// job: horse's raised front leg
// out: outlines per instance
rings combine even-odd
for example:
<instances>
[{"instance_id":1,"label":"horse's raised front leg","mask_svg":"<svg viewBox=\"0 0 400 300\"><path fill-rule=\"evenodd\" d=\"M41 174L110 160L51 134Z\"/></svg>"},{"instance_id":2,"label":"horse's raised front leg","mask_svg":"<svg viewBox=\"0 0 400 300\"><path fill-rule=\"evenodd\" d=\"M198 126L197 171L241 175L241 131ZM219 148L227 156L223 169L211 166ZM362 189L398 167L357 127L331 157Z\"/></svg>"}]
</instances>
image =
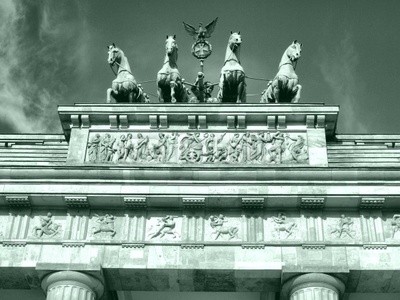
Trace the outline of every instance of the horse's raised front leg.
<instances>
[{"instance_id":1,"label":"horse's raised front leg","mask_svg":"<svg viewBox=\"0 0 400 300\"><path fill-rule=\"evenodd\" d=\"M297 84L296 87L296 94L292 101L292 103L298 103L300 99L301 95L302 86L299 84Z\"/></svg>"},{"instance_id":2,"label":"horse's raised front leg","mask_svg":"<svg viewBox=\"0 0 400 300\"><path fill-rule=\"evenodd\" d=\"M170 82L171 94L171 103L176 103L177 101L177 99L175 97L175 89L177 85L178 84L174 81L172 81Z\"/></svg>"}]
</instances>

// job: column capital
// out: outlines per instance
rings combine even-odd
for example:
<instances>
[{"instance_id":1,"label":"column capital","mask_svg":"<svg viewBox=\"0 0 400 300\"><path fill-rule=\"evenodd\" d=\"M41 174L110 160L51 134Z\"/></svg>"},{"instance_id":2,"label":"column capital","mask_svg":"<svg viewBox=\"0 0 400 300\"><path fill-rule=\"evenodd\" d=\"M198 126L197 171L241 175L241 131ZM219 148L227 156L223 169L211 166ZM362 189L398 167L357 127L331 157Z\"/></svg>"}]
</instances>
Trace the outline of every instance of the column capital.
<instances>
[{"instance_id":1,"label":"column capital","mask_svg":"<svg viewBox=\"0 0 400 300\"><path fill-rule=\"evenodd\" d=\"M78 286L91 291L96 294L96 299L100 298L104 292L104 286L102 282L98 279L90 275L81 272L73 271L58 271L53 273L49 274L43 278L41 285L42 289L47 293L50 289L59 285L71 285Z\"/></svg>"},{"instance_id":2,"label":"column capital","mask_svg":"<svg viewBox=\"0 0 400 300\"><path fill-rule=\"evenodd\" d=\"M324 288L332 290L339 295L344 294L345 286L343 282L337 278L323 273L308 273L306 274L300 275L292 278L285 282L282 287L281 296L283 300L288 300L292 294L301 289L310 288Z\"/></svg>"}]
</instances>

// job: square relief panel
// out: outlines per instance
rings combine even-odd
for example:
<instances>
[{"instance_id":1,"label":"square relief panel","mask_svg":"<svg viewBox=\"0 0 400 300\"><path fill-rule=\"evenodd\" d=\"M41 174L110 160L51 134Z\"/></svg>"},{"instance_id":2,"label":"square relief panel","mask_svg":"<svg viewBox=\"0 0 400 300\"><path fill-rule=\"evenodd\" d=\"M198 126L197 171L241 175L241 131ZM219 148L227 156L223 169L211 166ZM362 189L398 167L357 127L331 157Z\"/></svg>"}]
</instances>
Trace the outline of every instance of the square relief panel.
<instances>
[{"instance_id":1,"label":"square relief panel","mask_svg":"<svg viewBox=\"0 0 400 300\"><path fill-rule=\"evenodd\" d=\"M32 213L27 232L27 237L30 239L55 240L54 239L58 240L62 239L66 228L66 217L65 212L61 211L51 210L37 210ZM18 222L15 219L14 222Z\"/></svg>"},{"instance_id":2,"label":"square relief panel","mask_svg":"<svg viewBox=\"0 0 400 300\"><path fill-rule=\"evenodd\" d=\"M205 219L204 241L211 242L219 242L223 241L227 242L229 241L236 242L242 240L243 232L245 226L242 222L242 216L240 212L223 212L225 213L217 212L208 212Z\"/></svg>"},{"instance_id":3,"label":"square relief panel","mask_svg":"<svg viewBox=\"0 0 400 300\"><path fill-rule=\"evenodd\" d=\"M357 212L348 212L344 213L340 212L325 212L324 223L324 234L325 240L334 243L346 243L350 244L362 242L362 235L360 217Z\"/></svg>"},{"instance_id":4,"label":"square relief panel","mask_svg":"<svg viewBox=\"0 0 400 300\"><path fill-rule=\"evenodd\" d=\"M161 212L149 212L147 216L146 224L145 239L146 241L163 242L180 242L182 239L182 217L181 212L171 211L165 211Z\"/></svg>"},{"instance_id":5,"label":"square relief panel","mask_svg":"<svg viewBox=\"0 0 400 300\"><path fill-rule=\"evenodd\" d=\"M88 227L87 240L93 241L96 240L121 240L123 229L124 224L125 226L124 218L122 214L118 212L109 211L101 210L91 211Z\"/></svg>"},{"instance_id":6,"label":"square relief panel","mask_svg":"<svg viewBox=\"0 0 400 300\"><path fill-rule=\"evenodd\" d=\"M283 211L269 211L265 213L264 226L264 235L266 241L277 241L281 242L288 241L301 241L301 221L299 212Z\"/></svg>"}]
</instances>

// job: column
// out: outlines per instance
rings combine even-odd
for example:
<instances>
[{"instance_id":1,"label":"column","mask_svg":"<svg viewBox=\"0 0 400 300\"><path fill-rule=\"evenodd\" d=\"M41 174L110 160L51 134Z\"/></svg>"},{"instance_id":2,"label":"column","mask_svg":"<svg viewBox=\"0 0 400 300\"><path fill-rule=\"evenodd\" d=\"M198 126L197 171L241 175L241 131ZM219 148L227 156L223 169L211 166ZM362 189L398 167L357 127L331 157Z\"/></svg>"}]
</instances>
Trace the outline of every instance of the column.
<instances>
[{"instance_id":1,"label":"column","mask_svg":"<svg viewBox=\"0 0 400 300\"><path fill-rule=\"evenodd\" d=\"M100 298L104 291L104 287L101 281L94 277L84 273L73 271L60 271L47 275L42 281L41 286L47 295L46 300L95 300Z\"/></svg>"},{"instance_id":2,"label":"column","mask_svg":"<svg viewBox=\"0 0 400 300\"><path fill-rule=\"evenodd\" d=\"M281 296L282 294L282 300L339 300L345 289L345 286L342 281L332 276L326 274L320 273L310 273L302 275L292 278L283 285Z\"/></svg>"}]
</instances>

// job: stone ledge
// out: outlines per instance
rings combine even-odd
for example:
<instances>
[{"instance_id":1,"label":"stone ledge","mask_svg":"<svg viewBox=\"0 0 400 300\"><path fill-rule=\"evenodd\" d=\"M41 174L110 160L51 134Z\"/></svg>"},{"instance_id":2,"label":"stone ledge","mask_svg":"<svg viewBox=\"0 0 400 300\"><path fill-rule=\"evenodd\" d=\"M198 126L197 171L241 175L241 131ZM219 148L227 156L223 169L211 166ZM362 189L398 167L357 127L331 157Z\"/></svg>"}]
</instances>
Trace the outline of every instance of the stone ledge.
<instances>
[{"instance_id":1,"label":"stone ledge","mask_svg":"<svg viewBox=\"0 0 400 300\"><path fill-rule=\"evenodd\" d=\"M265 244L243 244L241 245L242 249L265 249Z\"/></svg>"},{"instance_id":2,"label":"stone ledge","mask_svg":"<svg viewBox=\"0 0 400 300\"><path fill-rule=\"evenodd\" d=\"M28 244L27 243L26 241L4 241L2 243L4 248L5 247L24 247Z\"/></svg>"},{"instance_id":3,"label":"stone ledge","mask_svg":"<svg viewBox=\"0 0 400 300\"><path fill-rule=\"evenodd\" d=\"M304 249L313 250L321 250L326 248L326 245L324 244L302 244L302 248Z\"/></svg>"},{"instance_id":4,"label":"stone ledge","mask_svg":"<svg viewBox=\"0 0 400 300\"><path fill-rule=\"evenodd\" d=\"M181 244L181 248L184 249L204 249L205 245L203 244Z\"/></svg>"},{"instance_id":5,"label":"stone ledge","mask_svg":"<svg viewBox=\"0 0 400 300\"><path fill-rule=\"evenodd\" d=\"M143 243L123 243L121 244L122 248L144 248L145 246L145 244Z\"/></svg>"},{"instance_id":6,"label":"stone ledge","mask_svg":"<svg viewBox=\"0 0 400 300\"><path fill-rule=\"evenodd\" d=\"M83 247L85 246L85 242L63 242L62 245L62 247L69 247L74 248L79 247Z\"/></svg>"},{"instance_id":7,"label":"stone ledge","mask_svg":"<svg viewBox=\"0 0 400 300\"><path fill-rule=\"evenodd\" d=\"M367 249L369 250L373 249L378 250L383 250L387 249L387 244L364 244L363 247L363 249Z\"/></svg>"}]
</instances>

